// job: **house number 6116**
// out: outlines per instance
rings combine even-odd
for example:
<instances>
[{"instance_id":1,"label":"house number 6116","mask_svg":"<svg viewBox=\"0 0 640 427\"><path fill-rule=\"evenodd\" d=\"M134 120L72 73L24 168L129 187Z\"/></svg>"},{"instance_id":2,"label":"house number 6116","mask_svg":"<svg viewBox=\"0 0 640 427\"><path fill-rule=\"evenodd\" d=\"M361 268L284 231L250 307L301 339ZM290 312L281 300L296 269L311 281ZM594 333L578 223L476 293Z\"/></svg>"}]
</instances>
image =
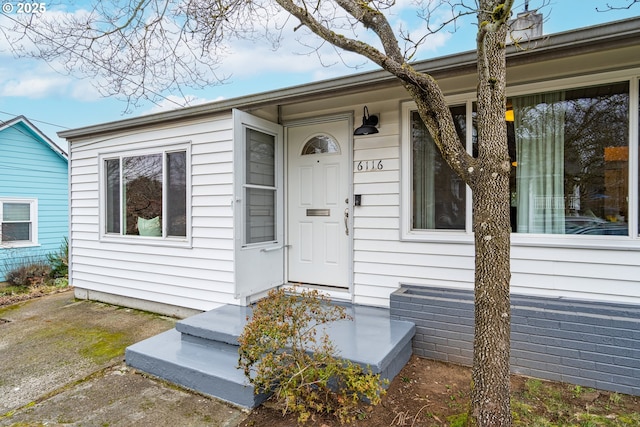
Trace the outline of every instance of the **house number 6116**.
<instances>
[{"instance_id":1,"label":"house number 6116","mask_svg":"<svg viewBox=\"0 0 640 427\"><path fill-rule=\"evenodd\" d=\"M382 160L371 160L369 161L359 161L357 164L356 169L358 172L373 171L380 171L384 168Z\"/></svg>"}]
</instances>

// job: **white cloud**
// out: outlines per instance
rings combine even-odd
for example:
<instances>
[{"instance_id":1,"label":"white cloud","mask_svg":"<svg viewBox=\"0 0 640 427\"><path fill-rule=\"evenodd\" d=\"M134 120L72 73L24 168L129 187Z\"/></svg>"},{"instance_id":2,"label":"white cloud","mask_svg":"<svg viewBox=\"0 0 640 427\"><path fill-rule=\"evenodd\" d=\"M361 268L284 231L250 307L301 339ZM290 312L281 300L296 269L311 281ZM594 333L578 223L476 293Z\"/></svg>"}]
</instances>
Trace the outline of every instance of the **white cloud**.
<instances>
[{"instance_id":1,"label":"white cloud","mask_svg":"<svg viewBox=\"0 0 640 427\"><path fill-rule=\"evenodd\" d=\"M299 23L294 19L288 19L279 48L274 52L269 42L240 40L230 43L228 54L222 62L221 74L232 75L232 81L256 78L262 75L270 74L307 73L310 80L320 80L379 67L360 55L340 50L322 41L316 36L303 28L294 32L293 28ZM400 0L388 14L391 24L397 31L401 26L406 32L407 28L417 39L427 31L425 22L417 17L413 0ZM419 47L414 59L422 59L433 56L452 39L452 32L444 30L428 37L428 41ZM359 39L374 46L381 45L376 35L359 27L356 34ZM433 19L445 19L451 15L444 10L438 10ZM287 15L283 13L279 18L281 22L285 21ZM316 52L312 46L320 46ZM353 37L352 34L344 35Z\"/></svg>"},{"instance_id":2,"label":"white cloud","mask_svg":"<svg viewBox=\"0 0 640 427\"><path fill-rule=\"evenodd\" d=\"M88 79L79 79L75 76L58 73L51 68L51 64L45 64L41 61L28 58L6 58L6 55L0 55L0 63L11 63L11 67L0 67L0 73L3 77L0 81L0 96L7 97L24 97L32 99L40 99L52 96L61 97L82 101L93 101L101 97L98 91Z\"/></svg>"},{"instance_id":3,"label":"white cloud","mask_svg":"<svg viewBox=\"0 0 640 427\"><path fill-rule=\"evenodd\" d=\"M60 78L48 78L36 76L16 78L3 81L0 90L0 96L15 97L20 96L35 99L42 98L54 95L59 95L63 86L66 86L68 82Z\"/></svg>"}]
</instances>

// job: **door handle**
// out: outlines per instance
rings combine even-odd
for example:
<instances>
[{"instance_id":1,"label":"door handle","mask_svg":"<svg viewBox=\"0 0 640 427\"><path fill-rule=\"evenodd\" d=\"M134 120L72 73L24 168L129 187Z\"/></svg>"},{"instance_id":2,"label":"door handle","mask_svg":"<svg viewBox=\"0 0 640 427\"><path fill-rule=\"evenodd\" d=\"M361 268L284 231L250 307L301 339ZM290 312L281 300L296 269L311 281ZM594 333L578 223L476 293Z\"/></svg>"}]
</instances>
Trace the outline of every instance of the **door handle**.
<instances>
[{"instance_id":1,"label":"door handle","mask_svg":"<svg viewBox=\"0 0 640 427\"><path fill-rule=\"evenodd\" d=\"M348 222L349 214L349 208L345 208L344 214L345 232L348 237L349 234Z\"/></svg>"}]
</instances>

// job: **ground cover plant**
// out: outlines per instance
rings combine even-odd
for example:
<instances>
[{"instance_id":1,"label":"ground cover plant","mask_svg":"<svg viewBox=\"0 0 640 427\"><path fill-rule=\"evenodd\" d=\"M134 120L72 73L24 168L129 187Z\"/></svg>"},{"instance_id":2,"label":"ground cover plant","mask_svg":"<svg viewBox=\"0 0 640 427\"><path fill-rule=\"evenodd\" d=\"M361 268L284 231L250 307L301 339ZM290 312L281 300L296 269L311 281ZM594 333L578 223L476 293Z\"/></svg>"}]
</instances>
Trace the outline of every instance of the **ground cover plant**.
<instances>
[{"instance_id":1,"label":"ground cover plant","mask_svg":"<svg viewBox=\"0 0 640 427\"><path fill-rule=\"evenodd\" d=\"M343 307L329 304L328 298L314 289L288 293L283 289L270 291L268 296L255 305L252 315L239 339L239 365L258 393L273 393L272 400L282 414L295 414L298 423L315 420L316 415L329 415L332 419L336 418L342 423L355 421L363 399L367 401L367 406L378 404L385 391L380 377L354 363L341 359L323 327L332 322L351 320Z\"/></svg>"}]
</instances>

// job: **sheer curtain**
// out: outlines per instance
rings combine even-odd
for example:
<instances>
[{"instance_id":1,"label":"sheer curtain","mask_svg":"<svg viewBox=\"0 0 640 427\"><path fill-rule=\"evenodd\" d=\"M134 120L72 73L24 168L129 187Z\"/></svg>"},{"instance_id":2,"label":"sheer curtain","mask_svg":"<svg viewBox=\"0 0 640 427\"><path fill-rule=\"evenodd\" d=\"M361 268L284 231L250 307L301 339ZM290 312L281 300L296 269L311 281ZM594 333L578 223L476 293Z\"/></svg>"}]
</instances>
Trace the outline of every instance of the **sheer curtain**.
<instances>
[{"instance_id":1,"label":"sheer curtain","mask_svg":"<svg viewBox=\"0 0 640 427\"><path fill-rule=\"evenodd\" d=\"M515 122L516 148L517 165L516 172L517 216L517 229L519 233L563 234L565 230L564 173L564 102L564 91L513 98Z\"/></svg>"},{"instance_id":2,"label":"sheer curtain","mask_svg":"<svg viewBox=\"0 0 640 427\"><path fill-rule=\"evenodd\" d=\"M412 146L413 151L412 155L413 163L412 167L413 177L413 229L435 229L435 181L434 177L435 169L434 165L436 152L437 149L431 136L422 123L417 113L413 113Z\"/></svg>"}]
</instances>

